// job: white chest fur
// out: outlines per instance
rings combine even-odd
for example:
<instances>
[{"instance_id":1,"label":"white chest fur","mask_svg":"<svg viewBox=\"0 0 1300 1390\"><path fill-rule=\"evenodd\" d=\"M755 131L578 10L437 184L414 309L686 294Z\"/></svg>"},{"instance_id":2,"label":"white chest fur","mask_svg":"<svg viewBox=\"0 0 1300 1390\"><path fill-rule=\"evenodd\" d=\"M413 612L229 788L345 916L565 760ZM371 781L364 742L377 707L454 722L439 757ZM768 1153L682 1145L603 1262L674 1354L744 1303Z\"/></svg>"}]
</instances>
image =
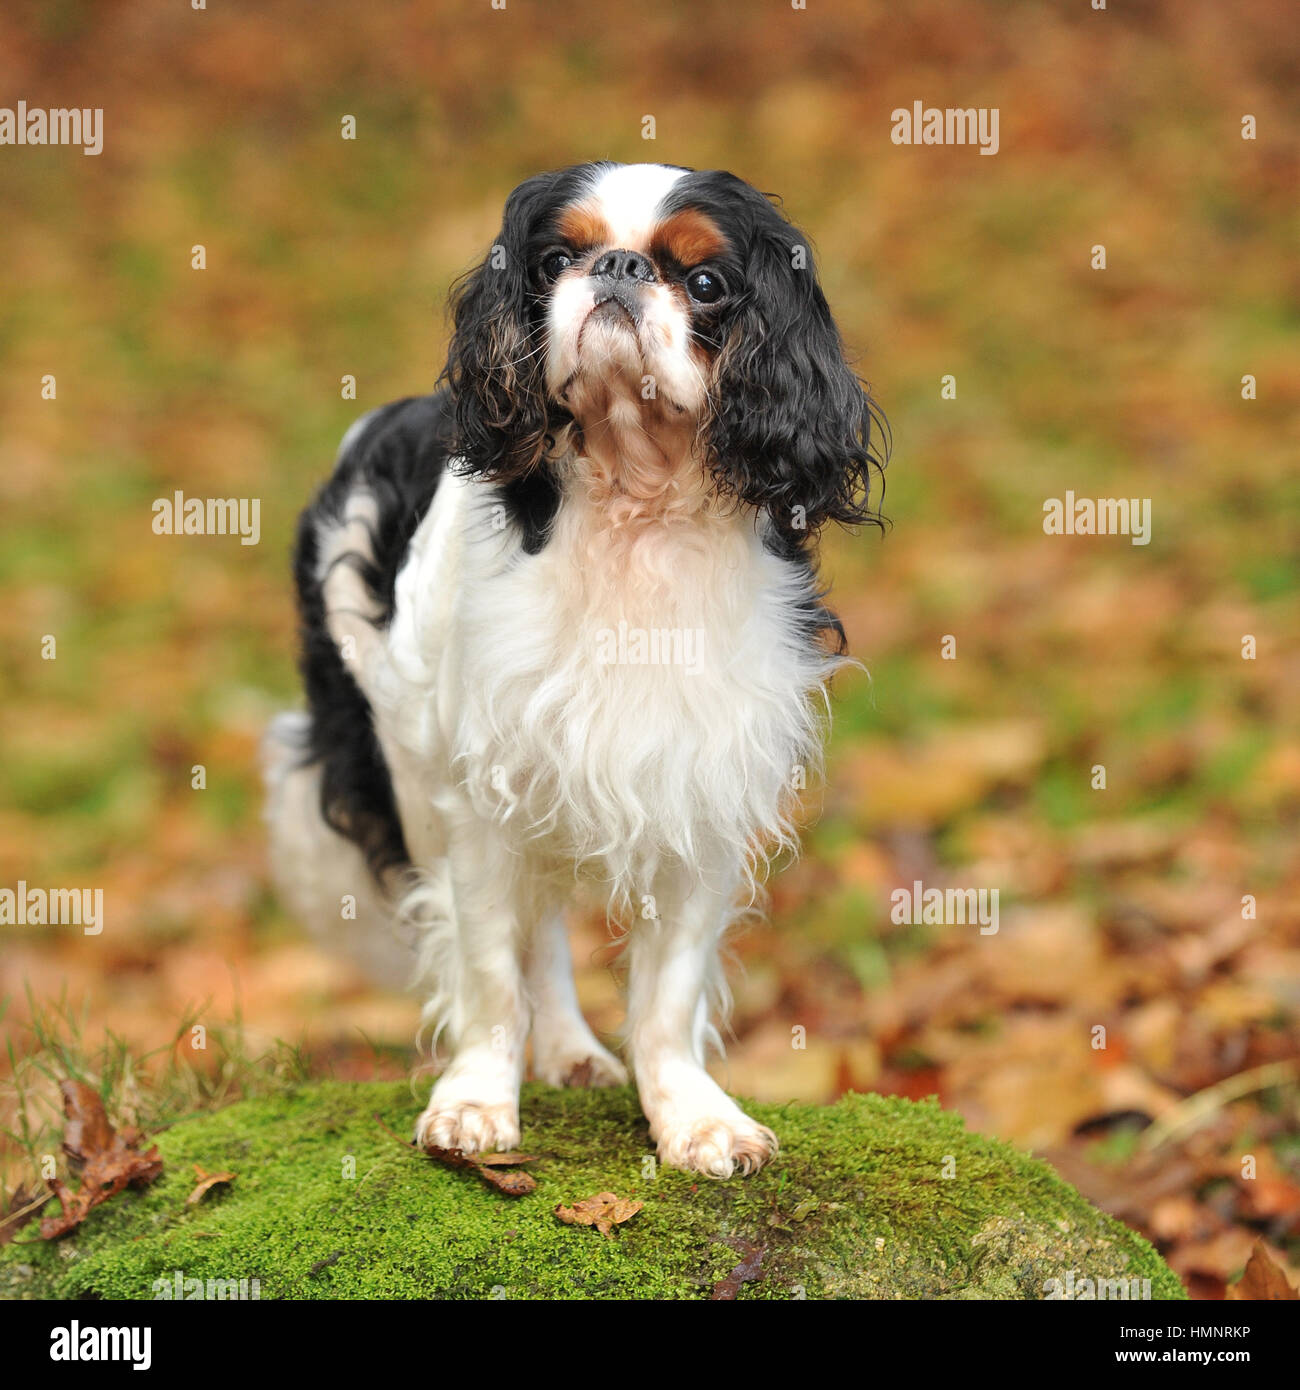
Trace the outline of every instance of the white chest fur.
<instances>
[{"instance_id":1,"label":"white chest fur","mask_svg":"<svg viewBox=\"0 0 1300 1390\"><path fill-rule=\"evenodd\" d=\"M788 841L791 792L818 759L821 685L838 662L812 646L799 621L810 581L804 572L766 552L748 515L710 513L659 524L616 527L580 497L565 499L548 542L537 555L522 554L483 484L448 477L418 533L397 585L397 610L386 645L389 670L377 693L381 734L397 740L442 786L460 786L478 813L499 823L522 850L580 863L622 901L641 892L666 857L689 864L750 858L757 847Z\"/></svg>"}]
</instances>

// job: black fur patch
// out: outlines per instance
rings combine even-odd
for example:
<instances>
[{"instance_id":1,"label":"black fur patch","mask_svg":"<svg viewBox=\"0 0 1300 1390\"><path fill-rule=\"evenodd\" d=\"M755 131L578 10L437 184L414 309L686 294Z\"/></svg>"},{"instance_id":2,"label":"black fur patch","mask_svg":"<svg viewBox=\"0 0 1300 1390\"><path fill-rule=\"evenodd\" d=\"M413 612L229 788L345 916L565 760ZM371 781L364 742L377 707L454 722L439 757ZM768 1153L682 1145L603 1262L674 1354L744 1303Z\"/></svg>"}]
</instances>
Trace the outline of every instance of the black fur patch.
<instances>
[{"instance_id":1,"label":"black fur patch","mask_svg":"<svg viewBox=\"0 0 1300 1390\"><path fill-rule=\"evenodd\" d=\"M454 445L466 471L499 481L519 478L541 466L557 432L571 417L550 398L545 388L544 325L549 288L538 277L538 258L558 239L558 219L566 205L586 192L603 165L587 164L535 175L518 186L506 201L501 229L487 257L458 281L450 293L454 331L441 381L451 388L454 404Z\"/></svg>"},{"instance_id":2,"label":"black fur patch","mask_svg":"<svg viewBox=\"0 0 1300 1390\"><path fill-rule=\"evenodd\" d=\"M707 213L731 240L728 251L706 267L720 274L728 292L715 304L694 306L693 332L719 360L719 376L706 429L710 464L718 490L766 511L788 551L808 550L824 524L883 523L871 484L883 491L883 468L888 452L888 426L845 357L844 346L817 278L810 241L784 217L774 201L737 177L721 171L691 171L670 189L662 209L665 215L691 208Z\"/></svg>"},{"instance_id":3,"label":"black fur patch","mask_svg":"<svg viewBox=\"0 0 1300 1390\"><path fill-rule=\"evenodd\" d=\"M294 561L301 625L301 669L312 720L303 762L322 765L321 813L327 824L360 846L377 878L410 862L389 772L374 729L370 705L346 666L328 630L318 566L321 528L342 520L351 494L363 489L374 499L378 518L370 534L370 555L345 553L333 563L353 565L379 607L378 626L386 626L393 616L395 583L415 532L429 509L447 463L451 437L451 410L447 392L395 402L375 411L339 460L334 473L299 519ZM544 546L558 503L558 493L548 471L539 470L500 486L499 495L526 551L534 554Z\"/></svg>"}]
</instances>

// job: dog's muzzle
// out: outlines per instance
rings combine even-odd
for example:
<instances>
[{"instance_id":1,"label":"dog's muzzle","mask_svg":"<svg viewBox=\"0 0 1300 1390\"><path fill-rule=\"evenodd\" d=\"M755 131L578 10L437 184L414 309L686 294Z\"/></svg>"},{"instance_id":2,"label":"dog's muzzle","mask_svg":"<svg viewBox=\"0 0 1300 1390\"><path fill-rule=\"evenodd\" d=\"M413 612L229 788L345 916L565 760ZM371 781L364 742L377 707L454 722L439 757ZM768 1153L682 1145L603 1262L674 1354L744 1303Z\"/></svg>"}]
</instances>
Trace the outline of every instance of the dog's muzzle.
<instances>
[{"instance_id":1,"label":"dog's muzzle","mask_svg":"<svg viewBox=\"0 0 1300 1390\"><path fill-rule=\"evenodd\" d=\"M642 312L641 295L643 287L657 283L658 278L652 263L640 253L621 248L604 253L593 266L589 274L593 284L593 316L616 317L620 309L634 325L639 324Z\"/></svg>"}]
</instances>

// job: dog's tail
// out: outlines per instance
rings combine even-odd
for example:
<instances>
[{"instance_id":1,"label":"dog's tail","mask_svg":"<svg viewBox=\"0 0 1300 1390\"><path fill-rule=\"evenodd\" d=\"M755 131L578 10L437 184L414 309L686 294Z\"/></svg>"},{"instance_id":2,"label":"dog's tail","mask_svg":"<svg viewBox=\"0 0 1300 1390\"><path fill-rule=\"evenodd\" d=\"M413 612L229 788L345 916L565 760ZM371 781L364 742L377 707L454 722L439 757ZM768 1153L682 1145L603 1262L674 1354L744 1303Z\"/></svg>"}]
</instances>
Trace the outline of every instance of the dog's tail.
<instances>
[{"instance_id":1,"label":"dog's tail","mask_svg":"<svg viewBox=\"0 0 1300 1390\"><path fill-rule=\"evenodd\" d=\"M408 989L419 965L415 940L401 902L403 886L394 881L391 893L380 885L359 846L330 827L321 814L321 764L307 761L311 715L300 712L284 712L272 720L262 743L262 766L266 789L272 878L282 901L326 946L355 961L377 983L393 989Z\"/></svg>"}]
</instances>

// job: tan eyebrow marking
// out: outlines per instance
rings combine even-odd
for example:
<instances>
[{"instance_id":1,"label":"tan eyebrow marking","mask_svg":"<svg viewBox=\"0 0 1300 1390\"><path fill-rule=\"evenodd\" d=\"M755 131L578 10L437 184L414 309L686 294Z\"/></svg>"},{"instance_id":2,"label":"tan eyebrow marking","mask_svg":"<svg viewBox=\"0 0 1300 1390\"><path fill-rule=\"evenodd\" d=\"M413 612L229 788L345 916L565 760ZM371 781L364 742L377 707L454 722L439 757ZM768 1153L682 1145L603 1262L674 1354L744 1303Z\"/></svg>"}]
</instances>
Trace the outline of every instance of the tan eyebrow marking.
<instances>
[{"instance_id":1,"label":"tan eyebrow marking","mask_svg":"<svg viewBox=\"0 0 1300 1390\"><path fill-rule=\"evenodd\" d=\"M609 245L612 235L609 226L602 213L588 201L566 207L558 219L558 232L576 251Z\"/></svg>"},{"instance_id":2,"label":"tan eyebrow marking","mask_svg":"<svg viewBox=\"0 0 1300 1390\"><path fill-rule=\"evenodd\" d=\"M688 208L671 215L655 228L650 244L651 254L656 257L667 255L683 267L690 267L718 256L727 250L729 242L712 218L700 210Z\"/></svg>"}]
</instances>

